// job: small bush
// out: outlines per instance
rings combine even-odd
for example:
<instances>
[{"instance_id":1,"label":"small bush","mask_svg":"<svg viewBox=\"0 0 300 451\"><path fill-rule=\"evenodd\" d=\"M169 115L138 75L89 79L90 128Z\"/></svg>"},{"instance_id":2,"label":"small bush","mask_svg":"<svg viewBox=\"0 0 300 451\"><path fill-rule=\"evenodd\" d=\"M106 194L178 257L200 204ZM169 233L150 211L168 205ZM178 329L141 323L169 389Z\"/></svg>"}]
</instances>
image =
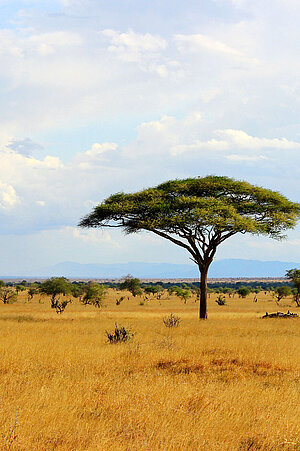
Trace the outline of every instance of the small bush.
<instances>
[{"instance_id":1,"label":"small bush","mask_svg":"<svg viewBox=\"0 0 300 451\"><path fill-rule=\"evenodd\" d=\"M122 343L127 342L133 339L134 335L134 334L130 329L125 327L126 326L119 326L116 322L114 332L110 332L106 331L107 339L108 337L108 342L111 344Z\"/></svg>"},{"instance_id":2,"label":"small bush","mask_svg":"<svg viewBox=\"0 0 300 451\"><path fill-rule=\"evenodd\" d=\"M125 296L123 296L118 299L116 299L116 305L120 305L121 303L125 298Z\"/></svg>"},{"instance_id":3,"label":"small bush","mask_svg":"<svg viewBox=\"0 0 300 451\"><path fill-rule=\"evenodd\" d=\"M170 315L163 318L163 323L164 323L166 327L170 328L174 327L178 327L180 325L181 321L180 317L177 316L172 313Z\"/></svg>"},{"instance_id":4,"label":"small bush","mask_svg":"<svg viewBox=\"0 0 300 451\"><path fill-rule=\"evenodd\" d=\"M220 295L215 302L219 305L226 305L226 301L224 296Z\"/></svg>"}]
</instances>

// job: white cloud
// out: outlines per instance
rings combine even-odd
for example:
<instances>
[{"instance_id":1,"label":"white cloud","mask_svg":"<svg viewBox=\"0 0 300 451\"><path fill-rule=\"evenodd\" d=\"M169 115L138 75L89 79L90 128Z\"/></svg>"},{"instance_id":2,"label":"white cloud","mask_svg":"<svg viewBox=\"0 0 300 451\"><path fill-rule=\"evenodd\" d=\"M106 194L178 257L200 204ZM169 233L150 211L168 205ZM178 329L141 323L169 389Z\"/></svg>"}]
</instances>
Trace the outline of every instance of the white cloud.
<instances>
[{"instance_id":1,"label":"white cloud","mask_svg":"<svg viewBox=\"0 0 300 451\"><path fill-rule=\"evenodd\" d=\"M54 53L59 49L69 49L72 47L79 47L82 43L82 38L78 33L66 31L57 31L45 33L40 33L38 34L26 29L22 30L21 28L18 33L15 31L2 29L0 32L0 54L6 54L18 58L22 58L31 53L35 53L42 56L46 56Z\"/></svg>"},{"instance_id":2,"label":"white cloud","mask_svg":"<svg viewBox=\"0 0 300 451\"><path fill-rule=\"evenodd\" d=\"M118 149L118 144L110 142L99 143L95 142L97 143L93 143L91 148L85 152L80 153L76 155L70 163L73 168L79 167L78 168L84 171L88 171L100 166L101 167L106 162L114 159L115 153Z\"/></svg>"},{"instance_id":3,"label":"white cloud","mask_svg":"<svg viewBox=\"0 0 300 451\"><path fill-rule=\"evenodd\" d=\"M134 32L131 28L127 33L111 29L102 30L102 34L110 40L110 44L108 48L109 51L116 54L122 60L130 62L136 62L145 57L154 56L165 50L167 47L167 42L159 36L155 36L149 33L143 34Z\"/></svg>"},{"instance_id":4,"label":"white cloud","mask_svg":"<svg viewBox=\"0 0 300 451\"><path fill-rule=\"evenodd\" d=\"M255 150L262 149L280 149L284 150L295 149L300 148L300 142L291 141L285 138L264 138L256 137L249 135L245 132L241 130L226 129L217 131L217 134L227 141L229 145L242 149L251 149Z\"/></svg>"},{"instance_id":5,"label":"white cloud","mask_svg":"<svg viewBox=\"0 0 300 451\"><path fill-rule=\"evenodd\" d=\"M4 210L8 210L12 208L17 204L21 201L20 200L13 186L9 184L3 183L0 182L0 208Z\"/></svg>"},{"instance_id":6,"label":"white cloud","mask_svg":"<svg viewBox=\"0 0 300 451\"><path fill-rule=\"evenodd\" d=\"M44 167L50 169L56 169L61 168L64 166L60 159L57 157L49 156L45 156L44 160L40 160L33 158L26 158L24 162L27 166L36 167Z\"/></svg>"},{"instance_id":7,"label":"white cloud","mask_svg":"<svg viewBox=\"0 0 300 451\"><path fill-rule=\"evenodd\" d=\"M98 144L100 143L95 143L93 144L91 149L85 152L85 155L92 157L95 157L100 155L106 152L116 150L118 146L117 145L116 143L112 143L106 142L107 143Z\"/></svg>"},{"instance_id":8,"label":"white cloud","mask_svg":"<svg viewBox=\"0 0 300 451\"><path fill-rule=\"evenodd\" d=\"M229 160L236 161L240 162L241 161L255 162L269 159L265 156L261 155L254 156L248 155L242 155L232 154L225 157Z\"/></svg>"},{"instance_id":9,"label":"white cloud","mask_svg":"<svg viewBox=\"0 0 300 451\"><path fill-rule=\"evenodd\" d=\"M38 34L33 34L23 41L24 45L38 52L41 56L46 56L53 53L58 49L63 48L76 47L82 44L82 39L80 35L76 33L72 32L62 31L57 31L55 32L44 33Z\"/></svg>"},{"instance_id":10,"label":"white cloud","mask_svg":"<svg viewBox=\"0 0 300 451\"><path fill-rule=\"evenodd\" d=\"M112 247L121 248L121 246L119 242L112 239L110 232L106 230L99 230L93 229L83 230L78 228L72 227L67 227L64 229L71 233L73 237L82 241L88 243L100 246L104 244L108 244L112 246Z\"/></svg>"},{"instance_id":11,"label":"white cloud","mask_svg":"<svg viewBox=\"0 0 300 451\"><path fill-rule=\"evenodd\" d=\"M292 150L300 148L300 143L283 138L268 138L252 136L241 130L226 129L222 130L207 130L206 123L200 112L195 112L180 120L170 116L163 116L160 120L145 122L138 127L137 141L123 150L134 157L137 153L144 154L150 154L171 155L175 157L185 154L192 154L214 152L217 156L220 151L224 155L234 149L240 153L230 154L226 158L230 160L266 160L267 156L258 155L254 152L265 150L267 151L278 150ZM253 155L242 155L243 150L253 151ZM208 139L202 138L208 135ZM219 138L214 137L216 134Z\"/></svg>"},{"instance_id":12,"label":"white cloud","mask_svg":"<svg viewBox=\"0 0 300 451\"><path fill-rule=\"evenodd\" d=\"M2 230L25 230L72 225L97 202L116 191L129 191L152 185L169 178L220 173L268 186L299 198L299 147L300 99L299 90L300 66L298 57L300 40L297 0L279 1L235 0L235 10L230 0L217 0L207 8L198 2L174 3L171 20L165 20L166 5L155 8L149 17L147 8L141 3L138 14L131 14L131 9L116 11L110 1L100 6L98 1L61 0L66 10L59 10L55 1L51 8L35 0L35 7L28 9L33 2L24 3L24 10L10 24L10 29L0 29L0 63L1 67L0 144L10 144L0 151L1 160L0 175L4 197L1 210L6 220L1 222ZM90 243L89 250L96 236L75 239L70 231L73 242ZM186 22L182 14L188 14L191 20ZM43 142L43 148L36 146L36 142ZM179 23L185 23L184 28L175 26ZM60 241L65 242L68 230Z\"/></svg>"},{"instance_id":13,"label":"white cloud","mask_svg":"<svg viewBox=\"0 0 300 451\"><path fill-rule=\"evenodd\" d=\"M253 65L258 63L258 60L231 46L219 40L203 34L196 34L188 35L178 34L174 36L174 37L178 50L183 54L189 53L194 54L200 53L200 54L204 51L210 54L215 55L219 55L232 58L240 62L249 64Z\"/></svg>"},{"instance_id":14,"label":"white cloud","mask_svg":"<svg viewBox=\"0 0 300 451\"><path fill-rule=\"evenodd\" d=\"M191 144L181 144L173 146L171 150L171 154L175 156L186 152L194 152L203 150L208 151L220 151L227 150L229 147L228 142L224 140L217 140L213 138L211 140L205 141L196 140Z\"/></svg>"},{"instance_id":15,"label":"white cloud","mask_svg":"<svg viewBox=\"0 0 300 451\"><path fill-rule=\"evenodd\" d=\"M243 53L223 43L208 36L201 34L185 35L179 34L174 36L174 38L177 43L178 49L182 52L190 51L193 52L197 52L204 49L212 52L217 53L224 54L236 57L244 57Z\"/></svg>"},{"instance_id":16,"label":"white cloud","mask_svg":"<svg viewBox=\"0 0 300 451\"><path fill-rule=\"evenodd\" d=\"M10 30L7 30L3 29L5 30L0 30L0 54L5 55L9 55L13 57L20 58L24 56L24 53L22 48L21 43L19 43L14 32Z\"/></svg>"}]
</instances>

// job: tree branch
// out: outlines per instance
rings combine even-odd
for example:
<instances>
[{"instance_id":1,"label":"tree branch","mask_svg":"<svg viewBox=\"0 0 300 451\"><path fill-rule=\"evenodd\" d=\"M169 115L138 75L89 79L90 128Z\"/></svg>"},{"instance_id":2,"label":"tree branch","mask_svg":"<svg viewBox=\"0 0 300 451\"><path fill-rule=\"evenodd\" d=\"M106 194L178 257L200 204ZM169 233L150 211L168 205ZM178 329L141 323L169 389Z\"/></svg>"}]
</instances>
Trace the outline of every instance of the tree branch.
<instances>
[{"instance_id":1,"label":"tree branch","mask_svg":"<svg viewBox=\"0 0 300 451\"><path fill-rule=\"evenodd\" d=\"M176 244L179 246L184 248L190 252L195 260L196 260L198 256L195 253L192 248L191 248L186 244L179 240L178 240L171 236L163 232L159 231L155 229L152 229L148 231L150 231L164 238L169 240L175 244Z\"/></svg>"}]
</instances>

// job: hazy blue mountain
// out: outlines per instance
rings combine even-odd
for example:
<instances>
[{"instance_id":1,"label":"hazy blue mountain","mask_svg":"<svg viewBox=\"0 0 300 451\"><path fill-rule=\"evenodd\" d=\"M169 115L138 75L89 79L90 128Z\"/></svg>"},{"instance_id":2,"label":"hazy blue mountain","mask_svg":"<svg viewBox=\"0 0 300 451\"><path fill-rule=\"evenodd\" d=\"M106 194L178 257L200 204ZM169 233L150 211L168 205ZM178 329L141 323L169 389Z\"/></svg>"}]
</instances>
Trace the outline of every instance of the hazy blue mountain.
<instances>
[{"instance_id":1,"label":"hazy blue mountain","mask_svg":"<svg viewBox=\"0 0 300 451\"><path fill-rule=\"evenodd\" d=\"M198 270L196 265L188 264L154 263L133 262L110 264L82 264L74 262L63 262L55 265L44 268L31 275L43 277L58 276L96 278L119 278L128 274L141 278L194 278L198 277ZM224 259L212 263L209 273L209 277L217 278L222 277L283 277L287 269L296 268L300 268L300 263L290 262L249 260L237 259Z\"/></svg>"}]
</instances>

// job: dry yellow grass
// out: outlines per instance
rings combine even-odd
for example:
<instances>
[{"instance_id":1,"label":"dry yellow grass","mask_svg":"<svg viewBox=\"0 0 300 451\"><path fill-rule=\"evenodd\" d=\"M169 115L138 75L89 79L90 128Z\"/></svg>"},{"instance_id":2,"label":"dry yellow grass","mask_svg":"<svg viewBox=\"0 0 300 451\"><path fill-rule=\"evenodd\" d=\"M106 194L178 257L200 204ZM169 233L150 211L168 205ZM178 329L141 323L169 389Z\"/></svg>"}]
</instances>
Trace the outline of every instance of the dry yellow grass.
<instances>
[{"instance_id":1,"label":"dry yellow grass","mask_svg":"<svg viewBox=\"0 0 300 451\"><path fill-rule=\"evenodd\" d=\"M110 291L107 307L99 311L89 306L84 308L76 301L60 316L50 309L49 301L45 298L40 305L36 299L26 304L24 293L16 304L0 306L1 349L0 372L0 437L1 449L32 450L278 450L299 450L300 392L300 319L259 319L267 311L285 310L298 311L286 300L280 308L267 296L260 294L256 303L251 299L227 299L227 306L218 306L213 295L209 301L209 321L198 322L198 306L190 300L186 305L174 298L150 301L142 307L137 299L126 300L119 306L115 305L116 293ZM115 322L131 327L137 333L131 343L116 345L106 344L105 330L112 330ZM170 330L163 325L162 318L171 311L183 318L180 327Z\"/></svg>"}]
</instances>

